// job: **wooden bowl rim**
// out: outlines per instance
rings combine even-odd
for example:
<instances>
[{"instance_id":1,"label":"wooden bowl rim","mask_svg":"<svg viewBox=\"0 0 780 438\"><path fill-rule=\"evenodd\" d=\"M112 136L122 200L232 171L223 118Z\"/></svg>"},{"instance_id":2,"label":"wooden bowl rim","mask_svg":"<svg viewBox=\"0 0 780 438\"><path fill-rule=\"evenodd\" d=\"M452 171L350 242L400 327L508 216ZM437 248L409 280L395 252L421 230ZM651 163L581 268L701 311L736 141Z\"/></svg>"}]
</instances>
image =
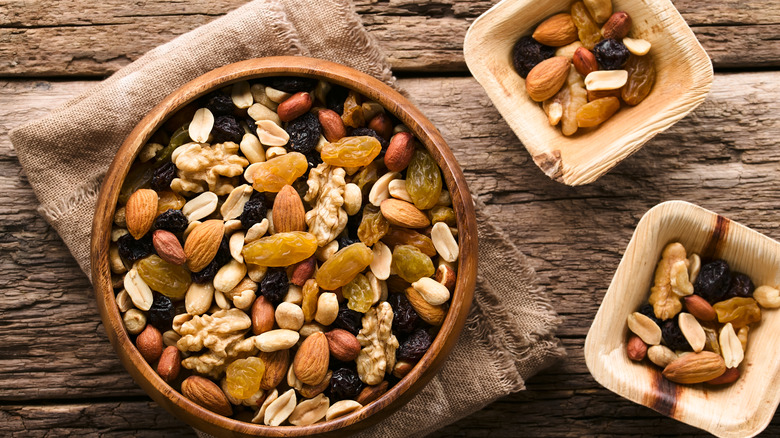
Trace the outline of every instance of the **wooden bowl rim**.
<instances>
[{"instance_id":1,"label":"wooden bowl rim","mask_svg":"<svg viewBox=\"0 0 780 438\"><path fill-rule=\"evenodd\" d=\"M440 133L426 117L400 93L371 76L348 67L325 60L296 56L280 56L252 59L230 64L208 72L177 89L160 102L139 122L120 147L107 172L101 187L93 223L91 242L91 269L98 307L109 338L122 363L135 380L154 400L176 416L197 428L212 434L280 437L355 432L377 423L405 404L435 375L454 346L464 325L473 299L477 270L477 230L474 204L461 169ZM163 381L151 365L145 361L127 335L115 301L108 258L110 231L121 185L140 149L165 120L187 104L212 91L238 81L255 79L269 76L295 76L316 78L357 91L368 98L380 103L403 122L425 146L440 166L451 195L458 222L458 236L461 256L458 261L458 276L449 311L431 347L410 372L381 397L357 411L334 420L307 426L287 426L273 427L236 420L216 414L194 403Z\"/></svg>"}]
</instances>

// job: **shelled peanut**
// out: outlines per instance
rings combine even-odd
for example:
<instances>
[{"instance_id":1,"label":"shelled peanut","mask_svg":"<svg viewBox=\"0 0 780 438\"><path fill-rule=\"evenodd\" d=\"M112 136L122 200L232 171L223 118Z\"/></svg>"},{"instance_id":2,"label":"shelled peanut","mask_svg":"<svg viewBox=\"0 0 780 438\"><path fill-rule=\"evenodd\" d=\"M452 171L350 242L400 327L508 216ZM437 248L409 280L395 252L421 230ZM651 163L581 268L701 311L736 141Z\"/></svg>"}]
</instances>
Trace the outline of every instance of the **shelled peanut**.
<instances>
[{"instance_id":1,"label":"shelled peanut","mask_svg":"<svg viewBox=\"0 0 780 438\"><path fill-rule=\"evenodd\" d=\"M379 398L420 360L432 343L445 316L456 281L456 263L459 257L456 216L441 171L431 154L380 105L355 92L320 81L291 77L278 77L238 83L208 95L175 114L150 140L140 153L121 189L110 252L111 271L123 278L115 296L122 318L142 357L158 370L160 376L197 404L228 417L250 409L252 421L269 425L307 425L345 415Z\"/></svg>"},{"instance_id":2,"label":"shelled peanut","mask_svg":"<svg viewBox=\"0 0 780 438\"><path fill-rule=\"evenodd\" d=\"M647 40L629 37L633 23L628 13L622 11L612 12L611 0L588 0L575 2L569 12L557 13L539 24L530 36L524 36L514 45L512 55L514 67L519 75L525 79L526 91L531 99L541 104L551 126L560 124L563 135L570 136L582 129L599 126L618 112L623 104L636 106L648 96L655 82L655 68L650 52L651 45Z\"/></svg>"}]
</instances>

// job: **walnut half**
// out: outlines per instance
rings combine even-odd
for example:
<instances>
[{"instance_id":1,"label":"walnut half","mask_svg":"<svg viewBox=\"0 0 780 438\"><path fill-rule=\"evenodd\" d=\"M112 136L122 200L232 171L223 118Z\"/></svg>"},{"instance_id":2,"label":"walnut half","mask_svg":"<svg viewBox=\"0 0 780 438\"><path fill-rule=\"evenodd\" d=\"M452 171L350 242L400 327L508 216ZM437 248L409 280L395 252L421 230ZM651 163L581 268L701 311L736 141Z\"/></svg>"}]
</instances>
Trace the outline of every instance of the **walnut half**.
<instances>
[{"instance_id":1,"label":"walnut half","mask_svg":"<svg viewBox=\"0 0 780 438\"><path fill-rule=\"evenodd\" d=\"M391 371L395 365L396 357L396 350L399 345L397 338L391 332L393 316L393 310L387 301L381 303L376 307L369 310L362 319L363 326L359 333L357 338L363 348L356 359L359 378L368 385L377 385L383 380L386 372Z\"/></svg>"}]
</instances>

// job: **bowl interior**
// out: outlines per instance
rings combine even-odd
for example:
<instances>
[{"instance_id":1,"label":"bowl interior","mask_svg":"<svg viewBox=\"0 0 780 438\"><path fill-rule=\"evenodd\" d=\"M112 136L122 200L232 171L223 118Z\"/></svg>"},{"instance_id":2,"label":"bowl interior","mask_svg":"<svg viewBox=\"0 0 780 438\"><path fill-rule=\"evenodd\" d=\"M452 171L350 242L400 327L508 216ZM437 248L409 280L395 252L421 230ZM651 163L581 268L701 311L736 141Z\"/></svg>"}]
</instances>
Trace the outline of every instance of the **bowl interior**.
<instances>
[{"instance_id":1,"label":"bowl interior","mask_svg":"<svg viewBox=\"0 0 780 438\"><path fill-rule=\"evenodd\" d=\"M465 57L470 70L484 88L501 114L528 150L537 164L549 177L569 185L577 185L592 182L639 148L647 141L686 115L704 100L712 81L712 67L708 57L685 22L669 0L613 0L613 11L626 11L633 18L632 37L647 39L652 45L650 53L654 58L657 75L655 85L647 98L634 108L626 106L601 126L579 132L571 137L564 136L558 127L550 126L540 105L529 98L525 90L525 81L514 70L511 57L512 47L520 37L531 34L538 24L553 14L570 10L571 0L554 0L547 2L528 0L504 0L480 17L470 28L464 44Z\"/></svg>"},{"instance_id":2,"label":"bowl interior","mask_svg":"<svg viewBox=\"0 0 780 438\"><path fill-rule=\"evenodd\" d=\"M762 310L762 321L751 327L744 362L739 366L743 373L738 382L721 388L703 385L677 385L664 379L659 370L650 364L630 361L626 353L627 328L626 321L628 315L647 302L656 264L664 247L671 242L680 241L689 253L696 252L703 257L724 258L733 270L748 274L756 285L780 283L780 243L748 228L695 205L680 201L661 203L646 213L639 223L611 283L586 339L585 354L587 366L597 381L608 389L635 402L652 408L661 413L723 437L752 436L762 431L771 420L780 400L780 361L776 347L780 337L780 310Z\"/></svg>"},{"instance_id":3,"label":"bowl interior","mask_svg":"<svg viewBox=\"0 0 780 438\"><path fill-rule=\"evenodd\" d=\"M201 430L216 435L245 436L276 436L343 435L375 424L404 404L431 379L442 365L462 329L471 304L476 279L477 247L476 219L472 200L461 169L440 134L418 109L396 91L372 77L341 65L322 60L302 57L271 57L238 62L212 71L179 88L153 109L136 127L122 145L103 182L93 225L91 252L92 274L99 309L109 337L123 364L139 385L157 402L174 414ZM155 131L175 112L204 94L237 81L283 75L319 78L357 91L365 96L380 103L410 129L431 153L439 165L452 198L458 224L458 240L461 255L458 261L458 277L448 314L431 347L409 374L378 399L359 410L343 417L309 426L272 427L244 422L220 416L193 403L163 381L152 367L142 358L125 331L115 300L108 259L111 225L120 188L138 152Z\"/></svg>"}]
</instances>

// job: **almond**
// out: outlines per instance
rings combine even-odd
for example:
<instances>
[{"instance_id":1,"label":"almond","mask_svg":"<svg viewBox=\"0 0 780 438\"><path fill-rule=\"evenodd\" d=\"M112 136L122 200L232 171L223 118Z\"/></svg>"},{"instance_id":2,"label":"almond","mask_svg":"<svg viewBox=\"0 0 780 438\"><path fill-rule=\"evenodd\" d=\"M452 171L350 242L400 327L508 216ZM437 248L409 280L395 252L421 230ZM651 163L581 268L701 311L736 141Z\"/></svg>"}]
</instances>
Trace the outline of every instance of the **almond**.
<instances>
[{"instance_id":1,"label":"almond","mask_svg":"<svg viewBox=\"0 0 780 438\"><path fill-rule=\"evenodd\" d=\"M414 136L408 132L400 132L392 136L390 140L384 159L385 164L388 169L393 172L399 172L405 169L409 164L415 149L414 140Z\"/></svg>"},{"instance_id":2,"label":"almond","mask_svg":"<svg viewBox=\"0 0 780 438\"><path fill-rule=\"evenodd\" d=\"M705 382L716 378L722 375L726 370L725 362L721 356L712 352L704 351L696 353L688 353L674 360L663 369L663 374L667 379L677 383L690 384Z\"/></svg>"},{"instance_id":3,"label":"almond","mask_svg":"<svg viewBox=\"0 0 780 438\"><path fill-rule=\"evenodd\" d=\"M151 363L157 360L162 355L163 349L163 342L161 333L153 325L147 325L145 329L140 333L136 339L136 347L147 362Z\"/></svg>"},{"instance_id":4,"label":"almond","mask_svg":"<svg viewBox=\"0 0 780 438\"><path fill-rule=\"evenodd\" d=\"M684 298L685 306L688 312L701 321L713 321L717 316L716 312L712 306L703 298L697 295L691 295Z\"/></svg>"},{"instance_id":5,"label":"almond","mask_svg":"<svg viewBox=\"0 0 780 438\"><path fill-rule=\"evenodd\" d=\"M393 127L392 123L390 119L384 112L380 112L371 119L368 124L368 128L373 130L380 135L383 139L389 139L393 132Z\"/></svg>"},{"instance_id":6,"label":"almond","mask_svg":"<svg viewBox=\"0 0 780 438\"><path fill-rule=\"evenodd\" d=\"M279 192L274 200L273 209L273 221L275 233L297 231L306 231L305 210L301 198L295 189L290 185L285 185Z\"/></svg>"},{"instance_id":7,"label":"almond","mask_svg":"<svg viewBox=\"0 0 780 438\"><path fill-rule=\"evenodd\" d=\"M169 383L173 381L178 377L181 367L181 354L176 346L168 346L163 352L160 358L157 369L158 374L160 375L162 379Z\"/></svg>"},{"instance_id":8,"label":"almond","mask_svg":"<svg viewBox=\"0 0 780 438\"><path fill-rule=\"evenodd\" d=\"M333 372L328 370L328 372L321 382L315 385L302 385L299 391L302 397L307 398L312 398L320 394L328 388Z\"/></svg>"},{"instance_id":9,"label":"almond","mask_svg":"<svg viewBox=\"0 0 780 438\"><path fill-rule=\"evenodd\" d=\"M381 202L380 207L382 215L393 225L408 228L422 228L427 227L430 223L429 218L412 204L408 202L390 198Z\"/></svg>"},{"instance_id":10,"label":"almond","mask_svg":"<svg viewBox=\"0 0 780 438\"><path fill-rule=\"evenodd\" d=\"M303 287L307 280L313 277L312 276L316 267L316 258L312 256L307 259L296 264L293 270L291 277L291 283L292 283L298 286Z\"/></svg>"},{"instance_id":11,"label":"almond","mask_svg":"<svg viewBox=\"0 0 780 438\"><path fill-rule=\"evenodd\" d=\"M272 330L275 320L275 315L274 306L263 296L259 296L254 302L251 310L252 330L254 335L258 335L266 332Z\"/></svg>"},{"instance_id":12,"label":"almond","mask_svg":"<svg viewBox=\"0 0 780 438\"><path fill-rule=\"evenodd\" d=\"M384 381L379 384L371 386L365 386L356 398L355 400L362 405L365 406L374 401L383 395L387 390L389 385L387 381Z\"/></svg>"},{"instance_id":13,"label":"almond","mask_svg":"<svg viewBox=\"0 0 780 438\"><path fill-rule=\"evenodd\" d=\"M331 355L338 360L345 362L350 362L356 359L361 349L361 346L355 335L343 329L335 329L326 333L325 335L327 339Z\"/></svg>"},{"instance_id":14,"label":"almond","mask_svg":"<svg viewBox=\"0 0 780 438\"><path fill-rule=\"evenodd\" d=\"M323 333L316 332L306 338L300 346L295 356L293 364L296 377L305 384L314 385L320 383L327 373L329 362L329 355L328 340Z\"/></svg>"},{"instance_id":15,"label":"almond","mask_svg":"<svg viewBox=\"0 0 780 438\"><path fill-rule=\"evenodd\" d=\"M268 353L262 352L257 355L263 362L265 366L264 374L259 387L264 390L271 390L277 387L285 377L289 367L290 355L289 350L279 350L279 351Z\"/></svg>"},{"instance_id":16,"label":"almond","mask_svg":"<svg viewBox=\"0 0 780 438\"><path fill-rule=\"evenodd\" d=\"M311 109L313 101L312 96L306 92L298 92L279 104L277 108L277 113L282 122L288 122L297 118L308 112Z\"/></svg>"},{"instance_id":17,"label":"almond","mask_svg":"<svg viewBox=\"0 0 780 438\"><path fill-rule=\"evenodd\" d=\"M611 38L620 40L627 36L631 28L632 20L630 16L625 11L619 11L612 14L602 28L601 32L603 37L606 39Z\"/></svg>"},{"instance_id":18,"label":"almond","mask_svg":"<svg viewBox=\"0 0 780 438\"><path fill-rule=\"evenodd\" d=\"M584 77L594 71L598 70L598 64L594 54L591 51L584 47L579 47L574 53L572 60L572 62L576 70Z\"/></svg>"},{"instance_id":19,"label":"almond","mask_svg":"<svg viewBox=\"0 0 780 438\"><path fill-rule=\"evenodd\" d=\"M642 339L635 335L632 335L629 339L627 346L627 353L629 358L634 361L642 361L645 357L647 353L647 346Z\"/></svg>"},{"instance_id":20,"label":"almond","mask_svg":"<svg viewBox=\"0 0 780 438\"><path fill-rule=\"evenodd\" d=\"M183 395L197 404L211 411L224 416L229 416L233 413L231 405L224 393L215 383L205 378L193 375L184 380L181 385Z\"/></svg>"},{"instance_id":21,"label":"almond","mask_svg":"<svg viewBox=\"0 0 780 438\"><path fill-rule=\"evenodd\" d=\"M430 304L412 287L407 287L404 292L407 298L412 306L418 314L425 322L434 326L440 326L443 322L446 316L446 311L440 306L435 306Z\"/></svg>"},{"instance_id":22,"label":"almond","mask_svg":"<svg viewBox=\"0 0 780 438\"><path fill-rule=\"evenodd\" d=\"M220 246L224 232L224 224L222 220L208 220L194 228L187 237L184 246L184 251L187 261L187 267L193 272L198 272L205 268L214 258Z\"/></svg>"},{"instance_id":23,"label":"almond","mask_svg":"<svg viewBox=\"0 0 780 438\"><path fill-rule=\"evenodd\" d=\"M319 111L318 116L322 128L323 134L327 141L334 142L346 136L346 129L340 115L332 110L328 109Z\"/></svg>"},{"instance_id":24,"label":"almond","mask_svg":"<svg viewBox=\"0 0 780 438\"><path fill-rule=\"evenodd\" d=\"M740 376L740 370L737 368L728 368L722 375L706 382L707 384L714 385L719 385L732 383L737 380Z\"/></svg>"},{"instance_id":25,"label":"almond","mask_svg":"<svg viewBox=\"0 0 780 438\"><path fill-rule=\"evenodd\" d=\"M127 228L130 234L137 240L144 236L151 228L157 215L158 194L153 190L149 189L139 189L132 194L128 200L125 208L126 222Z\"/></svg>"},{"instance_id":26,"label":"almond","mask_svg":"<svg viewBox=\"0 0 780 438\"><path fill-rule=\"evenodd\" d=\"M166 230L155 230L152 237L153 245L158 254L163 260L176 265L182 265L186 260L186 256L180 242L174 234Z\"/></svg>"},{"instance_id":27,"label":"almond","mask_svg":"<svg viewBox=\"0 0 780 438\"><path fill-rule=\"evenodd\" d=\"M533 39L542 44L554 47L560 47L572 43L578 39L578 32L570 14L566 13L559 13L547 19L538 26L532 35Z\"/></svg>"},{"instance_id":28,"label":"almond","mask_svg":"<svg viewBox=\"0 0 780 438\"><path fill-rule=\"evenodd\" d=\"M529 95L534 101L541 102L554 96L562 87L568 75L569 71L570 62L568 58L561 56L556 56L541 62L534 67L529 73L526 79L526 89Z\"/></svg>"}]
</instances>

